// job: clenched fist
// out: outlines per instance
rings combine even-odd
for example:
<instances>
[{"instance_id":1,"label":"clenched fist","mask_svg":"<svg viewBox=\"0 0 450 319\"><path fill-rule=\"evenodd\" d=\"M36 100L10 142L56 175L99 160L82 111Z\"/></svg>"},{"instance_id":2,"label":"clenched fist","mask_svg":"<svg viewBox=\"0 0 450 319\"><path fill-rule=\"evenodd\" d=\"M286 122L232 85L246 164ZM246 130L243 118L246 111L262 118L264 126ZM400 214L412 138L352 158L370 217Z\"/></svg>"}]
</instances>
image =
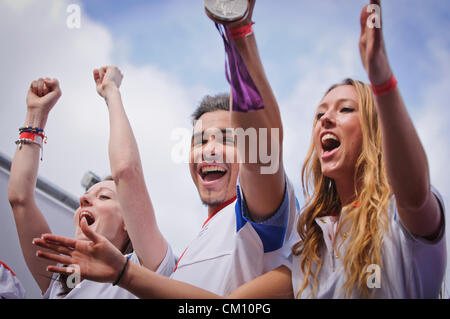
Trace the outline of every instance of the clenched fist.
<instances>
[{"instance_id":1,"label":"clenched fist","mask_svg":"<svg viewBox=\"0 0 450 319\"><path fill-rule=\"evenodd\" d=\"M48 114L60 97L62 93L57 79L44 78L40 78L40 79L33 81L28 92L26 100L27 103L28 111L35 112L41 112L44 114Z\"/></svg>"},{"instance_id":2,"label":"clenched fist","mask_svg":"<svg viewBox=\"0 0 450 319\"><path fill-rule=\"evenodd\" d=\"M123 78L123 75L119 69L115 66L106 66L99 69L95 69L93 72L94 79L96 84L96 88L98 93L101 97L106 98L108 94L111 90L120 88L121 83Z\"/></svg>"}]
</instances>

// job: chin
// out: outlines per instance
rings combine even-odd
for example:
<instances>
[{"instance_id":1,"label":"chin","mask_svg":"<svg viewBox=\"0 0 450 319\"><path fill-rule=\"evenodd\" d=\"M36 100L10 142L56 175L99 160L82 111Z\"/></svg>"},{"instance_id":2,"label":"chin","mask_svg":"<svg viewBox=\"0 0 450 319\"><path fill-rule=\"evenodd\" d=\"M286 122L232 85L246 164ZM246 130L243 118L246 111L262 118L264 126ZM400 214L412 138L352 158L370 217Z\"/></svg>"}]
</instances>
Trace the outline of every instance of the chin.
<instances>
[{"instance_id":1,"label":"chin","mask_svg":"<svg viewBox=\"0 0 450 319\"><path fill-rule=\"evenodd\" d=\"M213 206L222 204L227 199L225 194L218 193L216 194L212 193L214 194L200 194L200 197L203 204L207 206Z\"/></svg>"}]
</instances>

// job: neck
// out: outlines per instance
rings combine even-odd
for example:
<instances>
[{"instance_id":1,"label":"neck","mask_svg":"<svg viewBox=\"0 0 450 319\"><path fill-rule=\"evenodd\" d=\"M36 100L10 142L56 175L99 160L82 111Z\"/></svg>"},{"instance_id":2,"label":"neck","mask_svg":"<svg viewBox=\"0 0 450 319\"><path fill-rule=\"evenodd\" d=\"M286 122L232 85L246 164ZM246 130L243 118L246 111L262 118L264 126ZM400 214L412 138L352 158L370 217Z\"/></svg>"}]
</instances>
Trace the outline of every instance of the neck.
<instances>
[{"instance_id":1,"label":"neck","mask_svg":"<svg viewBox=\"0 0 450 319\"><path fill-rule=\"evenodd\" d=\"M353 176L349 177L338 179L334 179L339 198L341 202L342 207L343 207L353 202L356 198L354 181L353 180Z\"/></svg>"},{"instance_id":2,"label":"neck","mask_svg":"<svg viewBox=\"0 0 450 319\"><path fill-rule=\"evenodd\" d=\"M216 214L219 211L230 204L236 199L236 195L234 195L229 198L221 203L218 204L208 205L208 217L210 218Z\"/></svg>"}]
</instances>

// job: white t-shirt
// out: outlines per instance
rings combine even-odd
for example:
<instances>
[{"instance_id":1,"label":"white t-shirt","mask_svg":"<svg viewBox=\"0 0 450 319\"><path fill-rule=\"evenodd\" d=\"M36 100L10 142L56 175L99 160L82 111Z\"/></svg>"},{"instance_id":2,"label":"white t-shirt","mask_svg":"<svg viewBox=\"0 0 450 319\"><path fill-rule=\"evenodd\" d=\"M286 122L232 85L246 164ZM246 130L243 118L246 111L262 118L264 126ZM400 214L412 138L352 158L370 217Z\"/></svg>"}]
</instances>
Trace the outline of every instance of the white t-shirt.
<instances>
[{"instance_id":1,"label":"white t-shirt","mask_svg":"<svg viewBox=\"0 0 450 319\"><path fill-rule=\"evenodd\" d=\"M61 283L59 280L59 275L54 273L49 287L43 297L45 299L137 299L137 297L126 290L108 283L100 283L87 280L82 281L66 295L60 296L58 295L64 291ZM172 273L175 266L175 260L170 246L168 245L167 253L164 259L161 263L156 272L161 275L168 277ZM134 252L126 257L138 264L140 264L139 260Z\"/></svg>"},{"instance_id":2,"label":"white t-shirt","mask_svg":"<svg viewBox=\"0 0 450 319\"><path fill-rule=\"evenodd\" d=\"M25 290L21 283L17 278L13 271L5 264L2 262L0 262L0 299L25 299Z\"/></svg>"},{"instance_id":3,"label":"white t-shirt","mask_svg":"<svg viewBox=\"0 0 450 319\"><path fill-rule=\"evenodd\" d=\"M383 265L373 265L367 270L370 274L368 281L368 291L373 294L369 298L397 299L416 298L437 298L439 294L444 277L446 266L445 220L442 220L442 227L438 236L433 242L412 235L400 221L394 196L392 197L388 207L389 229L384 238L381 255ZM338 248L333 251L333 239L336 229L338 216L317 217L315 221L323 231L325 245L322 246L321 255L324 261L318 277L318 286L312 298L326 299L337 298L345 298L344 290L341 289L346 280L346 276L343 268L342 259L345 253L345 242L351 235L343 229L336 240ZM291 255L286 265L291 269L294 296L296 296L303 282L304 277L300 267L300 257ZM312 283L302 293L300 298L310 298ZM363 293L355 289L352 293L351 298L363 298ZM444 217L444 208L442 199L438 193L433 189L442 207L442 214ZM299 241L298 232L289 240L293 244Z\"/></svg>"},{"instance_id":4,"label":"white t-shirt","mask_svg":"<svg viewBox=\"0 0 450 319\"><path fill-rule=\"evenodd\" d=\"M237 198L227 203L214 215L205 222L199 234L189 245L181 256L171 278L205 289L222 296L227 295L243 284L281 265L289 255L291 247L284 245L285 238L289 238L290 234L287 226L293 222L298 206L292 185L287 180L285 194L282 204L272 217L261 223L255 223L250 220L247 208L239 186L237 186Z\"/></svg>"}]
</instances>

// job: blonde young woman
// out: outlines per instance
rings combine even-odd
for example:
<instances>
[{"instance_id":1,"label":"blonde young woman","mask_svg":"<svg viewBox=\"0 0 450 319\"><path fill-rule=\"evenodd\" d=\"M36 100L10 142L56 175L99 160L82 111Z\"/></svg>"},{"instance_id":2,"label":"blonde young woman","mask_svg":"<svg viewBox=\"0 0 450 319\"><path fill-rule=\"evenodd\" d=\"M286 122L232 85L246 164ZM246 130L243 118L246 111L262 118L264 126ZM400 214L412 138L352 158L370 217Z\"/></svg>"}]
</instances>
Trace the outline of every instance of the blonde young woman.
<instances>
[{"instance_id":1,"label":"blonde young woman","mask_svg":"<svg viewBox=\"0 0 450 319\"><path fill-rule=\"evenodd\" d=\"M436 298L439 294L446 265L446 252L444 230L444 210L439 196L430 186L429 170L425 153L404 104L388 61L381 29L375 26L382 19L366 6L361 15L360 51L362 60L372 86L351 79L330 88L320 102L314 119L312 142L303 169L303 184L306 196L306 205L295 221L296 235L290 239L293 245L292 254L286 264L240 287L229 296L235 298L419 298ZM120 286L143 298L215 298L214 294L183 283L168 280L132 263L127 264L122 256L101 236L82 225L83 230L92 242L87 243L52 235L46 236L36 244L47 248L47 241L59 242L56 251L67 255L63 256L41 252L39 256L65 264L80 264L82 276L102 282L112 282L118 278ZM62 267L51 267L47 270L55 272L66 272ZM379 1L372 0L370 5L380 5Z\"/></svg>"}]
</instances>

